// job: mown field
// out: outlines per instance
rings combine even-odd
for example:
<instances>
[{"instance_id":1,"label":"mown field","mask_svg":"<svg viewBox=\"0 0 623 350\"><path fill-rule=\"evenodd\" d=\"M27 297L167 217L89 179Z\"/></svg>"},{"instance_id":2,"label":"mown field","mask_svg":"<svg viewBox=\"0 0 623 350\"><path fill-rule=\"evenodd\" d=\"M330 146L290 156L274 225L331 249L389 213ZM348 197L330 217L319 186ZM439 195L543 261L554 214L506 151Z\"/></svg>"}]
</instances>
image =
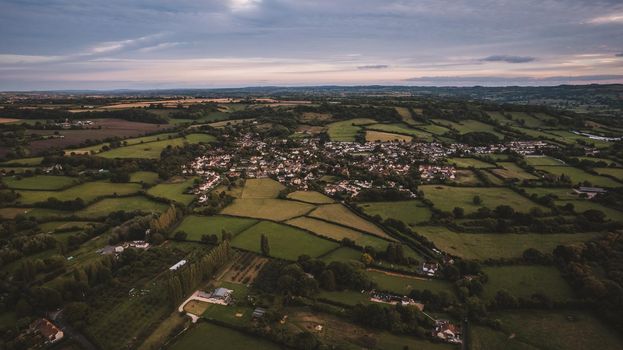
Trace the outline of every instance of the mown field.
<instances>
[{"instance_id":1,"label":"mown field","mask_svg":"<svg viewBox=\"0 0 623 350\"><path fill-rule=\"evenodd\" d=\"M358 204L360 208L362 208L367 215L374 216L379 215L384 220L390 218L401 221L407 225L412 226L430 220L432 213L429 208L420 201L416 200L410 200L408 201L382 202L367 202Z\"/></svg>"},{"instance_id":2,"label":"mown field","mask_svg":"<svg viewBox=\"0 0 623 350\"><path fill-rule=\"evenodd\" d=\"M46 201L48 198L53 197L63 201L80 198L86 202L90 202L99 197L103 196L126 195L136 193L141 189L141 185L134 183L118 183L112 184L107 181L94 181L77 185L61 191L35 191L19 190L20 197L17 200L18 203L25 204L31 204Z\"/></svg>"},{"instance_id":3,"label":"mown field","mask_svg":"<svg viewBox=\"0 0 623 350\"><path fill-rule=\"evenodd\" d=\"M257 220L244 218L221 216L203 216L191 215L185 217L183 220L175 230L176 232L183 231L187 233L187 240L196 241L200 241L202 236L215 234L220 240L222 231L224 230L234 235L236 235L248 228L257 223Z\"/></svg>"},{"instance_id":4,"label":"mown field","mask_svg":"<svg viewBox=\"0 0 623 350\"><path fill-rule=\"evenodd\" d=\"M551 300L560 301L566 301L573 298L573 293L571 288L567 282L563 279L559 270L552 266L530 265L529 266L515 265L511 266L485 267L481 270L489 277L484 286L483 297L487 299L494 299L497 292L501 290L505 290L514 296L529 299L532 294L537 293L548 296Z\"/></svg>"},{"instance_id":5,"label":"mown field","mask_svg":"<svg viewBox=\"0 0 623 350\"><path fill-rule=\"evenodd\" d=\"M56 190L68 187L79 182L77 178L68 177L66 176L44 175L34 175L36 176L22 177L14 176L6 177L2 177L2 181L7 187L12 189L33 190Z\"/></svg>"},{"instance_id":6,"label":"mown field","mask_svg":"<svg viewBox=\"0 0 623 350\"><path fill-rule=\"evenodd\" d=\"M194 195L185 193L187 190L192 187L195 179L193 178L183 180L185 179L178 179L174 181L167 183L162 183L148 189L147 193L153 196L167 199L171 200L187 205L191 203L195 197Z\"/></svg>"}]
</instances>

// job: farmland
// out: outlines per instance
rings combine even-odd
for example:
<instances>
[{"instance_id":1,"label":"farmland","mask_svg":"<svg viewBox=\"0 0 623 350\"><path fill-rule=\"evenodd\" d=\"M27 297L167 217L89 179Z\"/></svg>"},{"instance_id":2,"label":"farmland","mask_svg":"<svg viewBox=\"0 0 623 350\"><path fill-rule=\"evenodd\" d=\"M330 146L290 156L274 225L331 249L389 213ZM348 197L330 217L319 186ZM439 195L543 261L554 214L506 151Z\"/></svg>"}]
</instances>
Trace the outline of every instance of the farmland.
<instances>
[{"instance_id":1,"label":"farmland","mask_svg":"<svg viewBox=\"0 0 623 350\"><path fill-rule=\"evenodd\" d=\"M170 346L170 350L183 350L196 348L200 348L209 343L223 350L253 349L262 350L278 350L280 347L262 339L249 336L243 333L220 326L207 323L198 323L191 328Z\"/></svg>"},{"instance_id":2,"label":"farmland","mask_svg":"<svg viewBox=\"0 0 623 350\"><path fill-rule=\"evenodd\" d=\"M501 168L490 170L495 174L505 179L528 180L537 179L536 176L527 172L514 163L510 162L498 162L498 164Z\"/></svg>"},{"instance_id":3,"label":"farmland","mask_svg":"<svg viewBox=\"0 0 623 350\"><path fill-rule=\"evenodd\" d=\"M449 158L447 163L453 164L458 167L461 168L467 168L471 167L478 168L491 168L495 167L495 165L478 159L472 158Z\"/></svg>"},{"instance_id":4,"label":"farmland","mask_svg":"<svg viewBox=\"0 0 623 350\"><path fill-rule=\"evenodd\" d=\"M241 218L237 218L224 216L200 216L192 215L184 218L180 225L176 228L176 232L182 231L187 233L186 240L196 241L200 241L203 235L211 235L213 234L220 238L223 231L236 235L241 232L257 223L257 220Z\"/></svg>"},{"instance_id":5,"label":"farmland","mask_svg":"<svg viewBox=\"0 0 623 350\"><path fill-rule=\"evenodd\" d=\"M387 202L370 202L358 204L366 214L372 217L379 215L384 220L390 218L398 220L410 226L412 226L430 220L432 214L429 208L419 201L415 200L409 201Z\"/></svg>"},{"instance_id":6,"label":"farmland","mask_svg":"<svg viewBox=\"0 0 623 350\"><path fill-rule=\"evenodd\" d=\"M207 143L214 140L213 136L205 134L190 134L182 138L175 138L168 140L148 142L116 148L102 153L99 155L106 158L145 158L152 159L159 158L162 151L168 146L180 146L186 143Z\"/></svg>"},{"instance_id":7,"label":"farmland","mask_svg":"<svg viewBox=\"0 0 623 350\"><path fill-rule=\"evenodd\" d=\"M169 206L165 204L153 201L143 196L131 196L133 197L111 198L105 198L90 205L86 208L76 212L76 215L80 217L104 217L112 212L120 210L130 212L134 210L147 213L154 212L158 213L164 211Z\"/></svg>"},{"instance_id":8,"label":"farmland","mask_svg":"<svg viewBox=\"0 0 623 350\"><path fill-rule=\"evenodd\" d=\"M396 141L407 142L411 142L412 138L413 137L405 135L399 134L386 132L371 130L367 130L365 136L366 142L377 142L375 141L384 142Z\"/></svg>"},{"instance_id":9,"label":"farmland","mask_svg":"<svg viewBox=\"0 0 623 350\"><path fill-rule=\"evenodd\" d=\"M618 187L622 184L610 178L602 176L590 174L580 169L574 167L566 166L536 166L536 168L542 171L558 176L565 175L571 178L572 183L576 184L580 183L587 182L594 186L607 187Z\"/></svg>"},{"instance_id":10,"label":"farmland","mask_svg":"<svg viewBox=\"0 0 623 350\"><path fill-rule=\"evenodd\" d=\"M360 118L362 119L353 119L342 121L332 123L328 125L328 134L332 141L354 141L356 135L361 129L361 125L372 124L376 122L376 121L372 119Z\"/></svg>"},{"instance_id":11,"label":"farmland","mask_svg":"<svg viewBox=\"0 0 623 350\"><path fill-rule=\"evenodd\" d=\"M608 175L618 179L623 182L623 168L596 168L594 169L598 174L603 175Z\"/></svg>"},{"instance_id":12,"label":"farmland","mask_svg":"<svg viewBox=\"0 0 623 350\"><path fill-rule=\"evenodd\" d=\"M547 266L524 266L519 265L515 266L486 267L482 270L488 277L487 283L484 286L483 298L494 299L497 292L503 290L510 292L514 297L528 298L535 293L540 293L555 301L565 301L573 298L573 293L570 287L555 267Z\"/></svg>"},{"instance_id":13,"label":"farmland","mask_svg":"<svg viewBox=\"0 0 623 350\"><path fill-rule=\"evenodd\" d=\"M149 189L147 193L153 196L167 199L178 202L184 204L188 204L194 199L194 195L188 194L187 195L186 191L193 186L194 180L193 178L183 180L185 179L178 179L172 182L164 183L159 184Z\"/></svg>"},{"instance_id":14,"label":"farmland","mask_svg":"<svg viewBox=\"0 0 623 350\"><path fill-rule=\"evenodd\" d=\"M20 196L16 202L26 204L31 204L45 201L51 197L61 200L73 200L79 197L86 202L90 202L99 197L105 196L126 195L132 194L139 191L141 185L130 183L119 183L112 186L110 182L102 181L95 181L77 185L61 191L33 191L19 190Z\"/></svg>"},{"instance_id":15,"label":"farmland","mask_svg":"<svg viewBox=\"0 0 623 350\"><path fill-rule=\"evenodd\" d=\"M330 198L318 192L312 191L296 191L288 194L288 198L291 199L300 201L313 204L325 204L334 203L333 199Z\"/></svg>"},{"instance_id":16,"label":"farmland","mask_svg":"<svg viewBox=\"0 0 623 350\"><path fill-rule=\"evenodd\" d=\"M445 281L433 280L429 280L417 277L401 276L374 270L368 270L367 274L373 282L375 282L380 290L391 291L403 295L407 295L412 289L421 290L428 290L435 293L442 292L448 293L450 295L454 294L452 285Z\"/></svg>"},{"instance_id":17,"label":"farmland","mask_svg":"<svg viewBox=\"0 0 623 350\"><path fill-rule=\"evenodd\" d=\"M301 202L268 198L255 198L251 199L235 199L233 203L226 207L221 213L228 215L272 220L277 221L282 221L303 215L314 209L313 205Z\"/></svg>"},{"instance_id":18,"label":"farmland","mask_svg":"<svg viewBox=\"0 0 623 350\"><path fill-rule=\"evenodd\" d=\"M284 186L280 184L280 183L269 178L262 179L250 179L246 181L244 187L241 198L247 199L252 198L276 198L280 191L284 189Z\"/></svg>"},{"instance_id":19,"label":"farmland","mask_svg":"<svg viewBox=\"0 0 623 350\"><path fill-rule=\"evenodd\" d=\"M311 217L329 221L335 223L354 228L358 230L362 231L385 238L390 238L381 229L372 223L358 216L342 205L340 204L330 204L326 205L320 206L309 214Z\"/></svg>"},{"instance_id":20,"label":"farmland","mask_svg":"<svg viewBox=\"0 0 623 350\"><path fill-rule=\"evenodd\" d=\"M65 188L77 183L78 183L78 179L64 176L42 175L35 175L37 176L25 177L5 177L1 179L7 187L12 189L33 190L57 190Z\"/></svg>"}]
</instances>

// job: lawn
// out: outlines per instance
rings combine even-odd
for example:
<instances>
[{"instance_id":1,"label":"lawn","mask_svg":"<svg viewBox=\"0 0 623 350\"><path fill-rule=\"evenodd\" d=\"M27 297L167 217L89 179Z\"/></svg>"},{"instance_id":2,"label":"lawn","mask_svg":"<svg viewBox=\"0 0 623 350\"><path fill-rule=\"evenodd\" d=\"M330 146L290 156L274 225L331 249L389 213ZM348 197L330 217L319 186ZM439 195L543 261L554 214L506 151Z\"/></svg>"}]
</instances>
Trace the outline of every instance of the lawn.
<instances>
[{"instance_id":1,"label":"lawn","mask_svg":"<svg viewBox=\"0 0 623 350\"><path fill-rule=\"evenodd\" d=\"M604 175L608 175L623 181L623 168L613 168L610 167L606 168L598 168L592 169L599 174Z\"/></svg>"},{"instance_id":2,"label":"lawn","mask_svg":"<svg viewBox=\"0 0 623 350\"><path fill-rule=\"evenodd\" d=\"M143 196L131 196L133 197L110 198L106 198L96 202L83 209L80 210L75 213L78 217L94 218L108 216L111 212L120 211L124 211L128 212L137 211L148 213L155 212L160 213L167 209L168 205L163 203L157 202Z\"/></svg>"},{"instance_id":3,"label":"lawn","mask_svg":"<svg viewBox=\"0 0 623 350\"><path fill-rule=\"evenodd\" d=\"M36 176L24 177L19 177L15 176L7 177L3 177L2 180L7 187L12 189L33 190L57 190L68 187L79 182L78 179L66 176L44 175L34 175Z\"/></svg>"},{"instance_id":4,"label":"lawn","mask_svg":"<svg viewBox=\"0 0 623 350\"><path fill-rule=\"evenodd\" d=\"M399 276L394 274L371 270L365 271L371 280L377 284L377 289L394 292L399 294L406 295L412 290L428 290L434 293L445 292L451 295L454 295L453 285L447 281L437 280L433 279L429 280L417 277L403 276Z\"/></svg>"},{"instance_id":5,"label":"lawn","mask_svg":"<svg viewBox=\"0 0 623 350\"><path fill-rule=\"evenodd\" d=\"M281 190L282 190L286 187L274 180L269 178L264 178L260 179L250 179L246 180L242 194L242 199L259 198L276 198Z\"/></svg>"},{"instance_id":6,"label":"lawn","mask_svg":"<svg viewBox=\"0 0 623 350\"><path fill-rule=\"evenodd\" d=\"M436 208L446 212L450 212L456 207L462 207L466 213L472 213L477 211L481 207L486 207L493 209L500 205L508 205L514 208L516 211L527 212L532 208L540 208L547 212L548 209L522 196L507 188L475 187L455 187L436 185L425 185L418 188L425 193L425 198L431 200ZM479 206L473 203L473 198L477 195L480 197L482 202Z\"/></svg>"},{"instance_id":7,"label":"lawn","mask_svg":"<svg viewBox=\"0 0 623 350\"><path fill-rule=\"evenodd\" d=\"M390 239L390 237L376 225L360 217L341 204L329 204L320 206L308 215L312 217L321 219L343 225L362 231L370 233L381 237Z\"/></svg>"},{"instance_id":8,"label":"lawn","mask_svg":"<svg viewBox=\"0 0 623 350\"><path fill-rule=\"evenodd\" d=\"M205 349L208 344L212 348L222 350L238 350L243 349L266 350L279 350L281 347L259 337L253 337L246 334L224 327L208 323L197 323L173 343L169 348L173 350Z\"/></svg>"},{"instance_id":9,"label":"lawn","mask_svg":"<svg viewBox=\"0 0 623 350\"><path fill-rule=\"evenodd\" d=\"M220 240L222 231L224 230L234 235L239 233L257 223L257 220L244 218L221 216L201 216L191 215L184 218L180 225L176 228L176 232L183 231L187 233L187 240L196 241L200 241L203 234L216 234Z\"/></svg>"},{"instance_id":10,"label":"lawn","mask_svg":"<svg viewBox=\"0 0 623 350\"><path fill-rule=\"evenodd\" d=\"M373 235L360 232L342 226L336 225L317 219L306 217L297 217L286 222L287 224L310 231L318 235L340 241L345 238L351 239L353 241L358 245L362 247L370 246L375 248L378 251L385 251L390 242Z\"/></svg>"},{"instance_id":11,"label":"lawn","mask_svg":"<svg viewBox=\"0 0 623 350\"><path fill-rule=\"evenodd\" d=\"M314 204L326 204L333 203L334 200L318 192L314 191L296 191L288 194L287 198L291 199L309 203Z\"/></svg>"},{"instance_id":12,"label":"lawn","mask_svg":"<svg viewBox=\"0 0 623 350\"><path fill-rule=\"evenodd\" d=\"M371 130L367 130L365 136L366 142L390 142L394 141L409 142L413 141L411 136L392 133Z\"/></svg>"},{"instance_id":13,"label":"lawn","mask_svg":"<svg viewBox=\"0 0 623 350\"><path fill-rule=\"evenodd\" d=\"M168 146L181 146L185 143L205 143L212 142L215 140L214 136L206 134L190 134L185 137L181 137L165 140L142 143L116 148L99 154L99 156L107 158L136 158L159 159L162 151Z\"/></svg>"},{"instance_id":14,"label":"lawn","mask_svg":"<svg viewBox=\"0 0 623 350\"><path fill-rule=\"evenodd\" d=\"M490 170L494 173L506 179L526 180L537 179L538 177L527 172L516 164L512 162L498 162L497 164L503 168Z\"/></svg>"},{"instance_id":15,"label":"lawn","mask_svg":"<svg viewBox=\"0 0 623 350\"><path fill-rule=\"evenodd\" d=\"M566 164L561 160L548 156L527 156L524 158L527 164L533 166L558 166Z\"/></svg>"},{"instance_id":16,"label":"lawn","mask_svg":"<svg viewBox=\"0 0 623 350\"><path fill-rule=\"evenodd\" d=\"M428 227L419 227L413 230L424 236L433 242L437 247L443 251L467 259L473 259L484 260L490 258L496 259L503 258L516 258L521 256L526 249L530 248L534 248L544 253L551 253L556 246L573 243L583 242L597 238L602 235L597 233L553 234L533 234L529 233L519 234L487 234L459 233L453 232L442 226L430 226Z\"/></svg>"},{"instance_id":17,"label":"lawn","mask_svg":"<svg viewBox=\"0 0 623 350\"><path fill-rule=\"evenodd\" d=\"M222 214L271 220L278 221L282 221L290 219L294 217L304 215L314 209L314 205L309 204L296 201L266 198L267 199L256 198L254 199L235 199L234 202L222 210Z\"/></svg>"},{"instance_id":18,"label":"lawn","mask_svg":"<svg viewBox=\"0 0 623 350\"><path fill-rule=\"evenodd\" d=\"M313 257L317 257L339 246L337 243L317 237L299 229L288 226L266 221L262 221L239 234L232 241L232 246L260 253L260 238L262 234L267 236L270 248L270 256L288 260L295 260L301 255L306 254Z\"/></svg>"},{"instance_id":19,"label":"lawn","mask_svg":"<svg viewBox=\"0 0 623 350\"><path fill-rule=\"evenodd\" d=\"M159 177L157 173L148 171L138 171L130 174L130 182L136 182L141 183L152 184L156 183Z\"/></svg>"},{"instance_id":20,"label":"lawn","mask_svg":"<svg viewBox=\"0 0 623 350\"><path fill-rule=\"evenodd\" d=\"M570 177L572 183L575 184L581 183L587 180L592 186L607 187L618 187L623 186L621 183L610 178L602 176L590 174L580 169L574 167L566 166L536 166L535 168L549 173L554 175L559 176L563 174Z\"/></svg>"},{"instance_id":21,"label":"lawn","mask_svg":"<svg viewBox=\"0 0 623 350\"><path fill-rule=\"evenodd\" d=\"M117 183L113 184L107 181L94 181L77 185L61 191L33 191L19 190L20 196L16 201L23 204L29 204L46 201L48 198L53 197L63 201L79 198L88 203L99 197L105 196L126 195L136 193L140 190L141 185L133 183Z\"/></svg>"},{"instance_id":22,"label":"lawn","mask_svg":"<svg viewBox=\"0 0 623 350\"><path fill-rule=\"evenodd\" d=\"M195 197L194 195L185 193L187 190L192 187L194 182L195 178L191 178L184 180L178 180L174 182L165 183L159 184L149 189L147 193L153 196L167 199L171 200L187 205L191 203Z\"/></svg>"},{"instance_id":23,"label":"lawn","mask_svg":"<svg viewBox=\"0 0 623 350\"><path fill-rule=\"evenodd\" d=\"M364 118L359 118L355 119L351 119L342 121L335 122L328 125L328 135L332 141L349 142L355 141L355 137L357 133L361 130L361 125L372 124L376 123L376 121L372 119Z\"/></svg>"},{"instance_id":24,"label":"lawn","mask_svg":"<svg viewBox=\"0 0 623 350\"><path fill-rule=\"evenodd\" d=\"M498 291L505 290L509 292L514 296L529 299L532 294L539 293L547 296L551 299L557 301L566 301L573 298L573 293L571 288L567 282L563 279L558 269L552 266L533 265L529 266L516 265L514 266L483 267L483 272L488 276L488 280L484 287L483 297L489 299L493 299Z\"/></svg>"},{"instance_id":25,"label":"lawn","mask_svg":"<svg viewBox=\"0 0 623 350\"><path fill-rule=\"evenodd\" d=\"M359 207L363 209L366 214L373 217L379 215L384 220L391 218L401 221L407 225L412 226L430 220L432 213L428 207L418 200L411 200L407 201L385 202L369 202L357 204Z\"/></svg>"},{"instance_id":26,"label":"lawn","mask_svg":"<svg viewBox=\"0 0 623 350\"><path fill-rule=\"evenodd\" d=\"M472 158L460 158L454 157L456 158L448 158L447 163L453 164L457 167L462 168L467 168L472 167L481 169L482 168L494 168L495 165L478 159Z\"/></svg>"}]
</instances>

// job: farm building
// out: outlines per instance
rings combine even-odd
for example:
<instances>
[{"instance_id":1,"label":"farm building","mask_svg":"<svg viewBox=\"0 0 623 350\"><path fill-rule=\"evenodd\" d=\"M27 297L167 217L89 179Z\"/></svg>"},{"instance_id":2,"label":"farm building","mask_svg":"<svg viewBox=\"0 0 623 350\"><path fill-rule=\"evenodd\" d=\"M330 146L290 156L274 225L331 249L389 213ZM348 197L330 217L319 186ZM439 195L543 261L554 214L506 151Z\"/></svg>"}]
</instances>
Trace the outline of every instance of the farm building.
<instances>
[{"instance_id":1,"label":"farm building","mask_svg":"<svg viewBox=\"0 0 623 350\"><path fill-rule=\"evenodd\" d=\"M45 343L48 344L54 343L60 340L64 337L64 333L57 327L52 323L45 318L41 318L32 323L30 327L32 332L38 335L40 335L45 339Z\"/></svg>"}]
</instances>

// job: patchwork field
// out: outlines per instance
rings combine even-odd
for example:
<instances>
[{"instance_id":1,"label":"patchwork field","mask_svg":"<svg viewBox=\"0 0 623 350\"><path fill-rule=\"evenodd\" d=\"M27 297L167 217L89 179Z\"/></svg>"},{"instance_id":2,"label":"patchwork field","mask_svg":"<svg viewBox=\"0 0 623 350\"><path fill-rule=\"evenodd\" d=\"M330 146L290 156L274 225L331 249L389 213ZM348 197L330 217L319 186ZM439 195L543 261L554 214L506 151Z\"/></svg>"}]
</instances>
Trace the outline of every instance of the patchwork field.
<instances>
[{"instance_id":1,"label":"patchwork field","mask_svg":"<svg viewBox=\"0 0 623 350\"><path fill-rule=\"evenodd\" d=\"M254 198L276 198L281 190L285 188L282 184L272 179L268 178L264 178L262 179L250 179L246 180L242 194L241 198L245 199Z\"/></svg>"},{"instance_id":2,"label":"patchwork field","mask_svg":"<svg viewBox=\"0 0 623 350\"><path fill-rule=\"evenodd\" d=\"M175 232L183 231L187 233L187 240L196 241L200 241L202 236L215 234L220 240L222 231L224 230L234 235L236 235L241 232L257 223L257 220L244 218L221 216L201 216L191 215L185 217L178 227L176 228Z\"/></svg>"},{"instance_id":3,"label":"patchwork field","mask_svg":"<svg viewBox=\"0 0 623 350\"><path fill-rule=\"evenodd\" d=\"M140 185L133 183L117 183L113 186L110 182L104 181L95 181L77 185L61 191L33 191L19 190L20 196L17 200L18 203L29 204L45 201L51 197L61 200L73 200L79 197L87 203L99 197L104 196L125 195L135 193L140 190Z\"/></svg>"},{"instance_id":4,"label":"patchwork field","mask_svg":"<svg viewBox=\"0 0 623 350\"><path fill-rule=\"evenodd\" d=\"M354 141L357 133L361 130L361 126L363 125L376 123L376 121L372 119L362 118L353 119L342 121L332 123L328 125L328 134L331 140L334 141L350 142Z\"/></svg>"},{"instance_id":5,"label":"patchwork field","mask_svg":"<svg viewBox=\"0 0 623 350\"><path fill-rule=\"evenodd\" d=\"M79 180L75 178L65 176L43 175L34 175L36 176L24 177L18 177L14 176L2 178L2 182L9 188L13 189L32 190L56 190L68 187L79 182Z\"/></svg>"},{"instance_id":6,"label":"patchwork field","mask_svg":"<svg viewBox=\"0 0 623 350\"><path fill-rule=\"evenodd\" d=\"M374 216L379 215L384 220L391 218L401 221L407 225L412 226L430 220L432 213L428 207L418 200L411 200L407 201L385 202L368 202L359 204L359 207L361 207L367 215Z\"/></svg>"},{"instance_id":7,"label":"patchwork field","mask_svg":"<svg viewBox=\"0 0 623 350\"><path fill-rule=\"evenodd\" d=\"M318 192L314 191L296 191L288 194L287 198L304 202L314 204L326 204L333 203L334 200Z\"/></svg>"},{"instance_id":8,"label":"patchwork field","mask_svg":"<svg viewBox=\"0 0 623 350\"><path fill-rule=\"evenodd\" d=\"M186 180L178 179L177 181L168 183L162 183L150 188L147 193L153 196L158 197L164 198L178 202L187 205L191 203L195 197L194 195L185 193L188 189L192 187L195 179L191 178Z\"/></svg>"},{"instance_id":9,"label":"patchwork field","mask_svg":"<svg viewBox=\"0 0 623 350\"><path fill-rule=\"evenodd\" d=\"M412 141L412 137L410 136L392 133L377 131L371 130L367 130L365 136L366 142L389 142L393 141L410 142Z\"/></svg>"},{"instance_id":10,"label":"patchwork field","mask_svg":"<svg viewBox=\"0 0 623 350\"><path fill-rule=\"evenodd\" d=\"M329 204L320 206L309 214L309 216L343 225L376 235L380 237L391 239L389 236L378 227L372 223L360 217L341 204Z\"/></svg>"},{"instance_id":11,"label":"patchwork field","mask_svg":"<svg viewBox=\"0 0 623 350\"><path fill-rule=\"evenodd\" d=\"M602 176L590 174L580 169L574 167L566 166L536 166L535 168L557 176L561 176L563 174L570 177L573 184L577 184L586 181L590 182L590 184L594 186L605 187L619 187L623 185L621 183L610 178Z\"/></svg>"},{"instance_id":12,"label":"patchwork field","mask_svg":"<svg viewBox=\"0 0 623 350\"><path fill-rule=\"evenodd\" d=\"M101 217L106 216L112 212L121 210L131 212L131 211L152 212L162 212L168 208L168 205L163 203L157 202L143 196L135 196L131 197L111 198L105 198L92 204L85 208L76 212L77 217Z\"/></svg>"},{"instance_id":13,"label":"patchwork field","mask_svg":"<svg viewBox=\"0 0 623 350\"><path fill-rule=\"evenodd\" d=\"M498 162L497 164L503 168L494 169L490 170L497 175L506 179L527 180L537 179L537 177L527 172L516 164L512 162Z\"/></svg>"},{"instance_id":14,"label":"patchwork field","mask_svg":"<svg viewBox=\"0 0 623 350\"><path fill-rule=\"evenodd\" d=\"M511 266L485 267L481 270L488 276L488 281L484 285L483 297L489 299L494 299L497 292L501 290L506 290L514 296L529 299L532 294L539 293L548 296L550 299L558 301L565 301L573 298L573 293L571 288L567 282L563 279L558 269L552 266L546 266L534 265L530 266L515 265Z\"/></svg>"},{"instance_id":15,"label":"patchwork field","mask_svg":"<svg viewBox=\"0 0 623 350\"><path fill-rule=\"evenodd\" d=\"M227 215L265 219L277 221L282 221L290 219L294 217L304 215L314 209L314 205L295 201L267 198L255 198L251 199L235 199L233 203L223 209L221 213Z\"/></svg>"}]
</instances>

